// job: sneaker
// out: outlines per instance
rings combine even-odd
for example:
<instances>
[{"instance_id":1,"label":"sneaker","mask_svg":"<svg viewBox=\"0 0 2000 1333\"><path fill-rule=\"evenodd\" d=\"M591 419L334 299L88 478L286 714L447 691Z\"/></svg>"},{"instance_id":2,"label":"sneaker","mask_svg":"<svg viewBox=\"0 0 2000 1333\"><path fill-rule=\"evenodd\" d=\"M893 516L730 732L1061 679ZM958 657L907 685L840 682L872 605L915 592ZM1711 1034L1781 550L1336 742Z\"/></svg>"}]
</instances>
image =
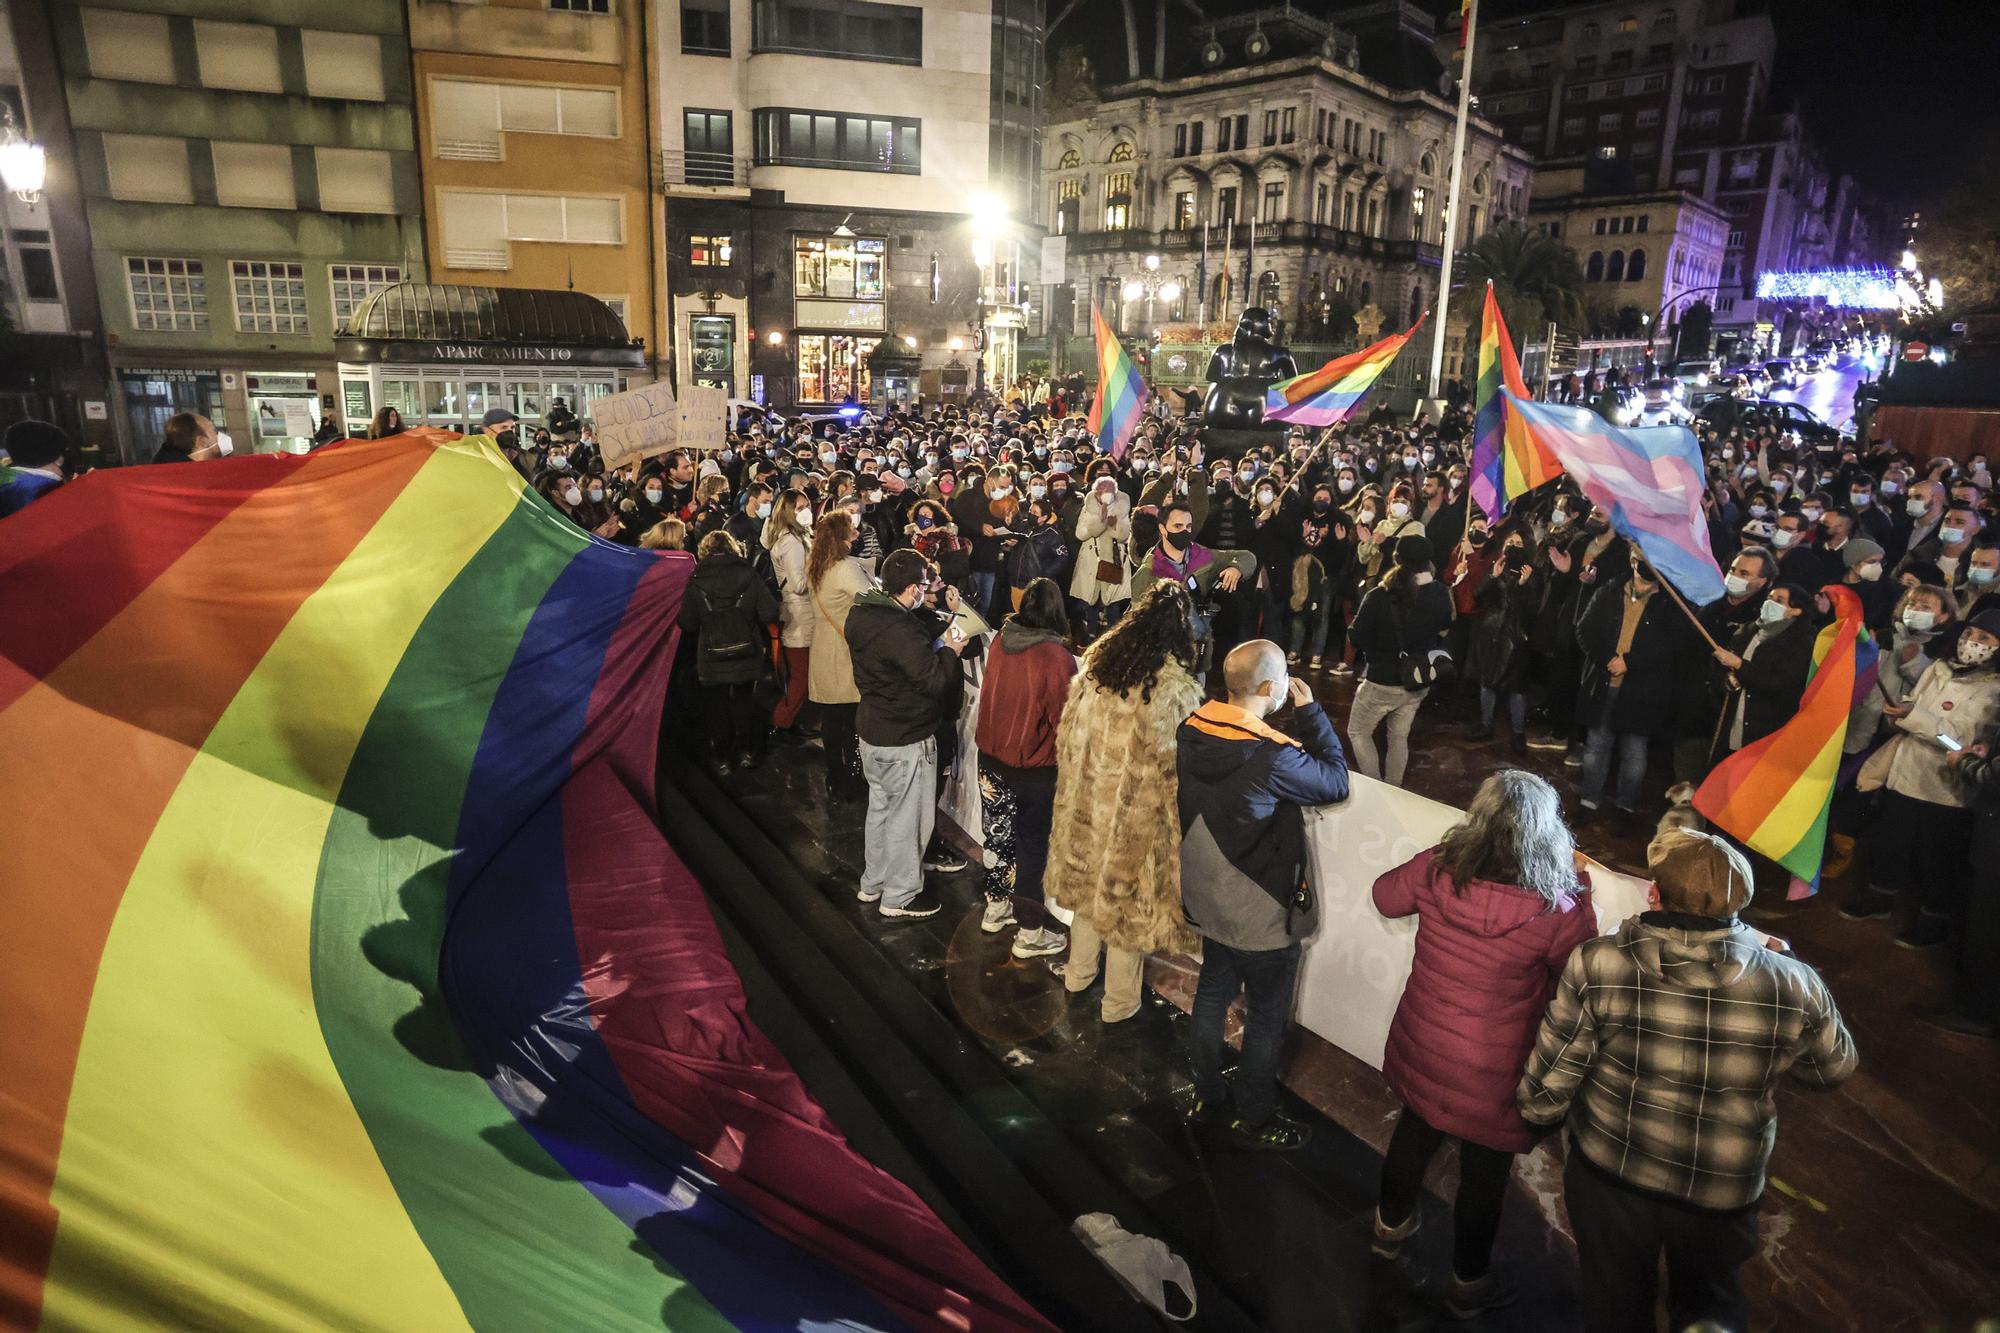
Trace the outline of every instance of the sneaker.
<instances>
[{"instance_id":1,"label":"sneaker","mask_svg":"<svg viewBox=\"0 0 2000 1333\"><path fill-rule=\"evenodd\" d=\"M1384 1260L1394 1260L1399 1256L1404 1246L1418 1231L1421 1221L1421 1208L1414 1209L1405 1222L1395 1227L1389 1227L1385 1222L1378 1207L1373 1216L1373 1238L1371 1244L1371 1253Z\"/></svg>"},{"instance_id":2,"label":"sneaker","mask_svg":"<svg viewBox=\"0 0 2000 1333\"><path fill-rule=\"evenodd\" d=\"M1017 935L1010 951L1013 957L1021 960L1066 953L1069 943L1068 936L1049 928L1044 928L1038 931L1020 931Z\"/></svg>"},{"instance_id":3,"label":"sneaker","mask_svg":"<svg viewBox=\"0 0 2000 1333\"><path fill-rule=\"evenodd\" d=\"M1898 947L1914 951L1925 951L1939 947L1948 942L1950 932L1942 926L1931 925L1920 921L1896 933L1894 942Z\"/></svg>"},{"instance_id":4,"label":"sneaker","mask_svg":"<svg viewBox=\"0 0 2000 1333\"><path fill-rule=\"evenodd\" d=\"M1547 735L1543 736L1532 736L1526 741L1529 749L1540 751L1566 751L1569 747L1567 741L1559 736Z\"/></svg>"},{"instance_id":5,"label":"sneaker","mask_svg":"<svg viewBox=\"0 0 2000 1333\"><path fill-rule=\"evenodd\" d=\"M956 873L966 869L969 861L948 848L940 848L934 855L925 858L922 864L925 871L941 873Z\"/></svg>"},{"instance_id":6,"label":"sneaker","mask_svg":"<svg viewBox=\"0 0 2000 1333\"><path fill-rule=\"evenodd\" d=\"M1335 676L1344 677L1352 676L1356 673L1356 669L1352 663L1342 662L1337 664L1332 668L1332 672Z\"/></svg>"},{"instance_id":7,"label":"sneaker","mask_svg":"<svg viewBox=\"0 0 2000 1333\"><path fill-rule=\"evenodd\" d=\"M1311 1139L1311 1126L1274 1111L1262 1124L1253 1125L1239 1118L1231 1121L1229 1128L1231 1133L1243 1147L1258 1150L1289 1152L1303 1148Z\"/></svg>"},{"instance_id":8,"label":"sneaker","mask_svg":"<svg viewBox=\"0 0 2000 1333\"><path fill-rule=\"evenodd\" d=\"M926 893L920 894L902 907L891 906L885 902L878 907L879 914L886 918L899 919L923 919L935 916L942 911L942 903L936 896Z\"/></svg>"},{"instance_id":9,"label":"sneaker","mask_svg":"<svg viewBox=\"0 0 2000 1333\"><path fill-rule=\"evenodd\" d=\"M1187 1114L1186 1119L1191 1124L1204 1127L1214 1127L1228 1123L1228 1100L1209 1102L1197 1097Z\"/></svg>"},{"instance_id":10,"label":"sneaker","mask_svg":"<svg viewBox=\"0 0 2000 1333\"><path fill-rule=\"evenodd\" d=\"M984 908L981 921L981 930L986 933L997 933L1016 923L1012 901L1008 898L988 899Z\"/></svg>"},{"instance_id":11,"label":"sneaker","mask_svg":"<svg viewBox=\"0 0 2000 1333\"><path fill-rule=\"evenodd\" d=\"M879 890L872 891L864 887L857 888L856 896L861 903L868 904L878 902L883 896Z\"/></svg>"},{"instance_id":12,"label":"sneaker","mask_svg":"<svg viewBox=\"0 0 2000 1333\"><path fill-rule=\"evenodd\" d=\"M1322 655L1315 654L1310 659L1308 668L1316 670L1321 669L1323 660Z\"/></svg>"},{"instance_id":13,"label":"sneaker","mask_svg":"<svg viewBox=\"0 0 2000 1333\"><path fill-rule=\"evenodd\" d=\"M1580 769L1583 765L1583 757L1580 753L1572 751L1565 754L1562 763L1567 768Z\"/></svg>"},{"instance_id":14,"label":"sneaker","mask_svg":"<svg viewBox=\"0 0 2000 1333\"><path fill-rule=\"evenodd\" d=\"M1455 1320L1471 1319L1486 1311L1501 1308L1513 1302L1519 1293L1512 1279L1497 1271L1490 1271L1480 1278L1469 1281L1452 1276L1446 1289L1445 1304L1448 1314Z\"/></svg>"},{"instance_id":15,"label":"sneaker","mask_svg":"<svg viewBox=\"0 0 2000 1333\"><path fill-rule=\"evenodd\" d=\"M1579 801L1579 808L1584 811L1595 813L1599 811L1601 807L1599 800L1586 798Z\"/></svg>"}]
</instances>

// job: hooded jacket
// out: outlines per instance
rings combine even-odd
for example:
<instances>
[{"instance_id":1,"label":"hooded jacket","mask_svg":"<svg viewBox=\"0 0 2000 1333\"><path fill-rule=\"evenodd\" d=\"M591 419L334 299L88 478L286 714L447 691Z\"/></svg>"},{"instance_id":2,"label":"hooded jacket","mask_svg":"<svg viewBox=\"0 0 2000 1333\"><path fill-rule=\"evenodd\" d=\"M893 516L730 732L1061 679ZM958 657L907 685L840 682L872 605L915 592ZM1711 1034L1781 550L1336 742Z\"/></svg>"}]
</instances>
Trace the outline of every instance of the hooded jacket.
<instances>
[{"instance_id":1,"label":"hooded jacket","mask_svg":"<svg viewBox=\"0 0 2000 1333\"><path fill-rule=\"evenodd\" d=\"M1070 684L1079 667L1059 634L1030 628L1011 617L1003 623L991 652L987 656L980 686L976 743L981 754L1014 768L1047 768L1056 764L1056 738Z\"/></svg>"},{"instance_id":2,"label":"hooded jacket","mask_svg":"<svg viewBox=\"0 0 2000 1333\"><path fill-rule=\"evenodd\" d=\"M1552 1125L1567 1119L1573 1146L1590 1164L1635 1190L1714 1210L1740 1209L1760 1199L1776 1131L1775 1087L1787 1071L1806 1084L1828 1088L1846 1080L1859 1064L1856 1048L1819 974L1789 954L1766 948L1744 924L1651 911L1627 921L1615 935L1590 940L1571 953L1517 1092L1523 1116L1533 1124Z\"/></svg>"},{"instance_id":3,"label":"hooded jacket","mask_svg":"<svg viewBox=\"0 0 2000 1333\"><path fill-rule=\"evenodd\" d=\"M859 740L877 747L913 745L933 735L940 721L942 700L960 673L960 659L938 643L917 616L880 589L871 588L857 596L845 619L846 642L851 656L852 677L860 696L856 725Z\"/></svg>"},{"instance_id":4,"label":"hooded jacket","mask_svg":"<svg viewBox=\"0 0 2000 1333\"><path fill-rule=\"evenodd\" d=\"M1285 735L1238 707L1211 700L1188 717L1178 730L1176 744L1182 903L1190 924L1205 937L1246 952L1280 949L1311 934L1318 925L1318 900L1307 879L1302 807L1344 801L1350 789L1344 751L1322 707L1314 701L1296 709L1291 723L1299 739Z\"/></svg>"},{"instance_id":5,"label":"hooded jacket","mask_svg":"<svg viewBox=\"0 0 2000 1333\"><path fill-rule=\"evenodd\" d=\"M1456 886L1436 863L1435 847L1378 878L1373 887L1374 905L1386 918L1419 917L1414 964L1390 1027L1383 1068L1384 1078L1407 1106L1443 1133L1499 1151L1523 1152L1532 1147L1537 1134L1521 1117L1515 1092L1541 1019L1571 951L1597 932L1586 880L1582 892L1553 905L1531 889L1479 878Z\"/></svg>"}]
</instances>

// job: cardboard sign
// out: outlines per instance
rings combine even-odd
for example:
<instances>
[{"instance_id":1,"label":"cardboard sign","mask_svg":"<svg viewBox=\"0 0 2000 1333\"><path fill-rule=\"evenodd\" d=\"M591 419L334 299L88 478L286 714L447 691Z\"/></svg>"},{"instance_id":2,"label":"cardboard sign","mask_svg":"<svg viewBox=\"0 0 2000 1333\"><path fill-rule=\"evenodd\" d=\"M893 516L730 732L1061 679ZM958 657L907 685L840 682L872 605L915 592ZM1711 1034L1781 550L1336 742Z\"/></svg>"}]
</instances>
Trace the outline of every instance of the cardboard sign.
<instances>
[{"instance_id":1,"label":"cardboard sign","mask_svg":"<svg viewBox=\"0 0 2000 1333\"><path fill-rule=\"evenodd\" d=\"M590 409L604 466L609 469L664 452L680 444L681 413L672 388L663 381L597 399Z\"/></svg>"},{"instance_id":2,"label":"cardboard sign","mask_svg":"<svg viewBox=\"0 0 2000 1333\"><path fill-rule=\"evenodd\" d=\"M729 410L727 393L723 388L697 385L684 390L679 406L679 432L678 447L696 451L712 452L721 450L726 442Z\"/></svg>"}]
</instances>

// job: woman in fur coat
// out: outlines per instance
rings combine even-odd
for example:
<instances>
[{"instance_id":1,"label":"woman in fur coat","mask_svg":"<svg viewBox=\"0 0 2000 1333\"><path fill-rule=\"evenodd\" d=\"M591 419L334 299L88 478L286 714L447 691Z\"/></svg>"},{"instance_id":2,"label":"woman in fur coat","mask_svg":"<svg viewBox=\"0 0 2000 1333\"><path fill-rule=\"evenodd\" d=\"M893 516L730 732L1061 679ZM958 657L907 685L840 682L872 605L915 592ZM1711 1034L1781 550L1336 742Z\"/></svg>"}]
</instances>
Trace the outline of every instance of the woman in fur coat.
<instances>
[{"instance_id":1,"label":"woman in fur coat","mask_svg":"<svg viewBox=\"0 0 2000 1333\"><path fill-rule=\"evenodd\" d=\"M1155 951L1191 952L1196 940L1183 915L1179 877L1180 830L1175 756L1177 728L1204 697L1192 671L1195 653L1187 593L1176 583L1155 584L1086 654L1083 670L1072 680L1057 737L1057 786L1045 887L1047 898L1075 912L1064 984L1072 995L1088 989L1098 976L1100 946L1107 954L1101 1016L1106 1023L1131 1018L1142 1005L1144 956Z\"/></svg>"}]
</instances>

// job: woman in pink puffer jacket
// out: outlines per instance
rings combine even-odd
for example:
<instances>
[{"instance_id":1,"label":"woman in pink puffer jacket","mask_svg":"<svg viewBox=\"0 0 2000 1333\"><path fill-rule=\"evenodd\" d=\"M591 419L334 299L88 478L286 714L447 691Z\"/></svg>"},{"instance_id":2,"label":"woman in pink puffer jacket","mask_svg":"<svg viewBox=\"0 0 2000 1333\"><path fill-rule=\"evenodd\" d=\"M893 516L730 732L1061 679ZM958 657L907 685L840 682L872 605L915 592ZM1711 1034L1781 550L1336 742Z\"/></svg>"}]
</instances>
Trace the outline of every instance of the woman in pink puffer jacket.
<instances>
[{"instance_id":1,"label":"woman in pink puffer jacket","mask_svg":"<svg viewBox=\"0 0 2000 1333\"><path fill-rule=\"evenodd\" d=\"M1375 905L1387 917L1419 916L1414 965L1389 1033L1383 1073L1405 1106L1387 1152L1375 1222L1374 1253L1392 1260L1419 1225L1418 1198L1428 1164L1446 1138L1459 1140L1460 1173L1454 1213L1454 1265L1445 1303L1461 1319L1511 1300L1511 1284L1488 1267L1513 1156L1532 1147L1538 1135L1518 1113L1514 1091L1568 954L1598 930L1555 789L1532 773L1509 769L1487 777L1462 821L1436 846L1376 880Z\"/></svg>"}]
</instances>

